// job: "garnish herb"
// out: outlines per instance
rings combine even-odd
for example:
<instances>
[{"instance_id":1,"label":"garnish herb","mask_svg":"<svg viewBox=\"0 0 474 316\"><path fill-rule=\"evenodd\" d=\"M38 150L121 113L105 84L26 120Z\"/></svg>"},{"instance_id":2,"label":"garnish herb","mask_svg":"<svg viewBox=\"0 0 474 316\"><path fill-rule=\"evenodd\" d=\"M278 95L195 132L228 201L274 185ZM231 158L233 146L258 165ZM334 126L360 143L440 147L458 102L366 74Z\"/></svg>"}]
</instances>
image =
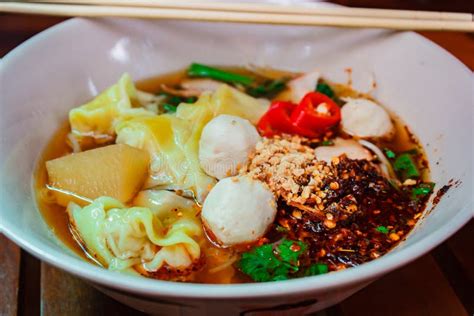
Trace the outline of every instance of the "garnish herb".
<instances>
[{"instance_id":1,"label":"garnish herb","mask_svg":"<svg viewBox=\"0 0 474 316\"><path fill-rule=\"evenodd\" d=\"M193 103L197 101L197 97L189 97L185 99L184 102L187 103Z\"/></svg>"},{"instance_id":2,"label":"garnish herb","mask_svg":"<svg viewBox=\"0 0 474 316\"><path fill-rule=\"evenodd\" d=\"M165 112L172 113L176 112L177 108L177 106L181 103L192 103L196 102L197 98L195 97L187 97L187 98L174 95L167 93L163 93L159 94L162 95L166 96L166 97L162 104L163 109Z\"/></svg>"},{"instance_id":3,"label":"garnish herb","mask_svg":"<svg viewBox=\"0 0 474 316\"><path fill-rule=\"evenodd\" d=\"M420 184L416 187L412 189L412 197L413 199L417 199L421 196L425 196L429 194L433 191L435 184L436 183L428 182L426 183L422 183Z\"/></svg>"},{"instance_id":4,"label":"garnish herb","mask_svg":"<svg viewBox=\"0 0 474 316\"><path fill-rule=\"evenodd\" d=\"M410 153L403 153L396 158L393 164L394 170L400 175L403 180L410 178L417 178L421 175L412 156Z\"/></svg>"},{"instance_id":5,"label":"garnish herb","mask_svg":"<svg viewBox=\"0 0 474 316\"><path fill-rule=\"evenodd\" d=\"M377 231L384 234L388 234L389 232L388 228L384 226L378 226L377 228L376 226L376 231Z\"/></svg>"},{"instance_id":6,"label":"garnish herb","mask_svg":"<svg viewBox=\"0 0 474 316\"><path fill-rule=\"evenodd\" d=\"M278 93L286 88L287 79L266 80L260 84L254 83L254 79L248 76L238 74L201 64L194 63L190 65L187 71L187 75L191 77L201 77L208 78L232 84L239 85L239 84L244 86L247 94L257 98L263 97L271 99L278 94Z\"/></svg>"},{"instance_id":7,"label":"garnish herb","mask_svg":"<svg viewBox=\"0 0 474 316\"><path fill-rule=\"evenodd\" d=\"M163 108L165 112L172 113L176 112L177 108L177 107L178 106L167 103L164 103L166 104L163 104Z\"/></svg>"},{"instance_id":8,"label":"garnish herb","mask_svg":"<svg viewBox=\"0 0 474 316\"><path fill-rule=\"evenodd\" d=\"M249 252L243 253L241 258L238 264L242 272L250 276L254 281L259 282L282 280L288 279L290 275L296 273L299 269L298 262L299 258L307 249L307 245L300 241L295 241L284 239L275 249L273 245L269 244L256 247Z\"/></svg>"},{"instance_id":9,"label":"garnish herb","mask_svg":"<svg viewBox=\"0 0 474 316\"><path fill-rule=\"evenodd\" d=\"M335 94L331 87L327 84L323 82L321 82L317 84L315 91L324 94L329 97L332 98L336 97L335 96Z\"/></svg>"},{"instance_id":10,"label":"garnish herb","mask_svg":"<svg viewBox=\"0 0 474 316\"><path fill-rule=\"evenodd\" d=\"M281 263L276 257L273 251L272 245L268 244L254 248L251 252L243 253L240 262L239 260L239 265L242 272L250 276L254 281L261 282L270 281L275 279L278 275L276 272Z\"/></svg>"},{"instance_id":11,"label":"garnish herb","mask_svg":"<svg viewBox=\"0 0 474 316\"><path fill-rule=\"evenodd\" d=\"M392 159L394 159L396 156L395 152L394 152L391 150L387 148L384 149L386 157Z\"/></svg>"},{"instance_id":12,"label":"garnish herb","mask_svg":"<svg viewBox=\"0 0 474 316\"><path fill-rule=\"evenodd\" d=\"M205 65L196 63L190 65L187 71L187 75L191 77L195 77L210 78L219 81L227 82L228 83L241 84L245 86L249 86L254 80L250 77L230 72L219 69Z\"/></svg>"},{"instance_id":13,"label":"garnish herb","mask_svg":"<svg viewBox=\"0 0 474 316\"><path fill-rule=\"evenodd\" d=\"M412 155L417 155L419 152L417 148L415 148L402 152L404 153Z\"/></svg>"},{"instance_id":14,"label":"garnish herb","mask_svg":"<svg viewBox=\"0 0 474 316\"><path fill-rule=\"evenodd\" d=\"M322 146L333 146L334 144L335 143L331 140L327 140L320 142L319 145Z\"/></svg>"},{"instance_id":15,"label":"garnish herb","mask_svg":"<svg viewBox=\"0 0 474 316\"><path fill-rule=\"evenodd\" d=\"M328 273L329 270L328 265L321 263L315 263L317 264L313 264L305 271L304 275L307 276L311 276L323 274Z\"/></svg>"},{"instance_id":16,"label":"garnish herb","mask_svg":"<svg viewBox=\"0 0 474 316\"><path fill-rule=\"evenodd\" d=\"M267 80L261 84L255 87L247 87L246 92L250 95L257 98L264 97L271 99L272 98L278 94L278 93L286 88L286 79L278 79L276 80Z\"/></svg>"},{"instance_id":17,"label":"garnish herb","mask_svg":"<svg viewBox=\"0 0 474 316\"><path fill-rule=\"evenodd\" d=\"M277 225L275 229L277 232L282 233L287 233L288 231L288 229L282 226L278 225Z\"/></svg>"},{"instance_id":18,"label":"garnish herb","mask_svg":"<svg viewBox=\"0 0 474 316\"><path fill-rule=\"evenodd\" d=\"M306 251L307 245L300 241L295 241L284 239L278 246L278 252L280 259L284 262L291 263L289 264L295 265L297 264L299 256ZM297 272L298 268L295 267Z\"/></svg>"}]
</instances>

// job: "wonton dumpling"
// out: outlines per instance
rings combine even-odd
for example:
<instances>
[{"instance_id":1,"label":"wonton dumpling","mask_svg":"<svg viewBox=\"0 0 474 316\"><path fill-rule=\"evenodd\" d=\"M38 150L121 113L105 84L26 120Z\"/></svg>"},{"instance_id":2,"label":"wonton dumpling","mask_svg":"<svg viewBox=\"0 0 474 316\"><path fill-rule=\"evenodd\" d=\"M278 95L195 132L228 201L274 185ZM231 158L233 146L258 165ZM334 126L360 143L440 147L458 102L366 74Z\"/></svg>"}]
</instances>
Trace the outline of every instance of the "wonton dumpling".
<instances>
[{"instance_id":1,"label":"wonton dumpling","mask_svg":"<svg viewBox=\"0 0 474 316\"><path fill-rule=\"evenodd\" d=\"M139 116L151 116L156 114L141 107L133 107L140 104L140 100L147 99L142 95L139 97L133 82L128 74L124 74L117 83L103 92L90 102L75 108L69 112L69 120L73 135L81 137L88 136L98 139L104 138L109 139L113 137L115 124L120 120L126 119Z\"/></svg>"},{"instance_id":2,"label":"wonton dumpling","mask_svg":"<svg viewBox=\"0 0 474 316\"><path fill-rule=\"evenodd\" d=\"M211 101L214 116L225 114L237 116L250 121L252 124L256 125L265 112L268 110L269 104L263 102L227 85L223 85L212 94Z\"/></svg>"},{"instance_id":3,"label":"wonton dumpling","mask_svg":"<svg viewBox=\"0 0 474 316\"><path fill-rule=\"evenodd\" d=\"M107 197L100 197L89 205L83 208L73 203L70 204L67 210L72 227L90 253L105 267L112 270L125 270L133 273L132 267L141 264L146 271L156 271L166 264L170 267L183 269L200 257L200 247L194 238L202 236L202 229L198 219L194 216L183 217L166 226L156 217L150 209L143 207L136 207L128 208L118 201ZM172 208L167 211L172 212Z\"/></svg>"},{"instance_id":4,"label":"wonton dumpling","mask_svg":"<svg viewBox=\"0 0 474 316\"><path fill-rule=\"evenodd\" d=\"M189 211L195 215L197 211L195 202L192 200L179 195L174 192L165 190L155 190L154 189L141 191L135 198L132 204L136 206L147 207L153 212L154 216L157 216L160 220L164 221L170 218L175 218L178 212ZM176 210L175 212L171 212L168 210Z\"/></svg>"},{"instance_id":5,"label":"wonton dumpling","mask_svg":"<svg viewBox=\"0 0 474 316\"><path fill-rule=\"evenodd\" d=\"M169 189L192 190L199 200L203 201L209 190L215 183L214 179L206 174L199 165L198 152L198 143L202 129L198 126L202 123L197 117L195 124L190 124L172 115L160 115L158 116L137 118L120 123L117 127L117 143L122 143L148 151L151 157L150 176L145 184L146 188L156 187L162 189Z\"/></svg>"},{"instance_id":6,"label":"wonton dumpling","mask_svg":"<svg viewBox=\"0 0 474 316\"><path fill-rule=\"evenodd\" d=\"M183 103L178 107L177 114L178 117L189 120L194 120L194 117L196 109L195 105L203 106L210 110L210 116L209 120L219 115L223 114L234 115L249 120L252 124L256 125L265 112L268 110L269 104L263 102L227 85L223 84L212 94L207 93L203 93L195 104L187 104Z\"/></svg>"}]
</instances>

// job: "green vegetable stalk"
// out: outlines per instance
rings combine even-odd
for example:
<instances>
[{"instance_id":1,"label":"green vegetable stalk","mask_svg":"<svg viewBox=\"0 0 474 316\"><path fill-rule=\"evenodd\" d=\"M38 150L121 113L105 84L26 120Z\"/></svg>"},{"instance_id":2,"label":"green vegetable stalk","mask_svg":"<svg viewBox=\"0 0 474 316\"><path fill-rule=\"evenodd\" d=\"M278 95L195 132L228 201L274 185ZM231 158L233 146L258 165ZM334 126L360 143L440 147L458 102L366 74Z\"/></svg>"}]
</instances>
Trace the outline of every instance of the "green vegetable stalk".
<instances>
[{"instance_id":1,"label":"green vegetable stalk","mask_svg":"<svg viewBox=\"0 0 474 316\"><path fill-rule=\"evenodd\" d=\"M195 77L210 78L219 81L227 82L228 83L241 84L245 86L249 86L253 81L251 77L229 72L208 66L202 64L194 63L190 65L187 71L187 75L191 77Z\"/></svg>"},{"instance_id":2,"label":"green vegetable stalk","mask_svg":"<svg viewBox=\"0 0 474 316\"><path fill-rule=\"evenodd\" d=\"M278 79L276 80L268 80L261 84L255 87L249 86L246 90L247 94L248 94L254 97L258 98L262 97L271 98L275 96L280 92L286 88L286 80L282 79Z\"/></svg>"}]
</instances>

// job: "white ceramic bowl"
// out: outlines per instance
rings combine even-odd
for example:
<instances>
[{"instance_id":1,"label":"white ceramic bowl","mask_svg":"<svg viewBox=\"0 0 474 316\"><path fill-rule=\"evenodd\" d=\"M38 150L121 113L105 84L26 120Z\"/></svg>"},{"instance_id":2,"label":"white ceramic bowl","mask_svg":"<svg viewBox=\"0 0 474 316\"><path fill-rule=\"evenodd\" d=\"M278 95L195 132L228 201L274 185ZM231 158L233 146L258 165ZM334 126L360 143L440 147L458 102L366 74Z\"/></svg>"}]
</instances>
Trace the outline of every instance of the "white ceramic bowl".
<instances>
[{"instance_id":1,"label":"white ceramic bowl","mask_svg":"<svg viewBox=\"0 0 474 316\"><path fill-rule=\"evenodd\" d=\"M417 258L445 240L472 217L473 201L473 75L465 66L441 48L418 35L377 30L349 30L332 28L298 27L107 19L100 20L72 19L37 35L16 49L2 60L0 74L0 146L1 230L16 243L42 260L92 282L112 296L126 303L142 309L171 315L178 312L191 312L195 315L217 313L224 308L228 315L241 311L275 309L281 312L301 313L319 310L342 300L380 276ZM46 225L36 207L32 189L32 173L38 156L47 141L65 118L69 109L90 99L98 92L115 82L123 72L128 71L136 80L183 68L193 61L212 64L242 65L248 63L305 71L318 68L331 80L347 82L346 68L352 67L354 86L363 91L369 90L374 78L377 83L375 97L405 120L425 146L431 163L433 180L439 188L451 179L460 180L460 184L450 190L401 246L381 258L358 267L330 274L275 283L223 285L186 284L161 281L129 276L108 271L84 261L62 245Z\"/></svg>"}]
</instances>

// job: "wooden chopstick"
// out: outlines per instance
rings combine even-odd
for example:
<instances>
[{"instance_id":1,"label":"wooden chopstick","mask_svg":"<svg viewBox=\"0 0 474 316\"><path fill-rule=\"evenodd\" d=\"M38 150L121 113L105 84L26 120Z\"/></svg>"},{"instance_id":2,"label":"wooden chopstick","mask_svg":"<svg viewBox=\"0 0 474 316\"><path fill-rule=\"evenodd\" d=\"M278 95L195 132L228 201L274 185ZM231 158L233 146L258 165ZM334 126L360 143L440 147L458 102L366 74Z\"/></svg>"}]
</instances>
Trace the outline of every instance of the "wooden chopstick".
<instances>
[{"instance_id":1,"label":"wooden chopstick","mask_svg":"<svg viewBox=\"0 0 474 316\"><path fill-rule=\"evenodd\" d=\"M381 28L399 30L421 30L454 31L474 32L474 21L409 19L389 18L354 17L350 16L314 15L241 12L236 12L212 10L201 10L140 7L70 4L58 4L11 2L0 2L0 12L6 12L61 16L100 17L122 17L156 19L176 19L200 21L250 23L296 25L308 25L361 28Z\"/></svg>"},{"instance_id":2,"label":"wooden chopstick","mask_svg":"<svg viewBox=\"0 0 474 316\"><path fill-rule=\"evenodd\" d=\"M461 13L430 11L396 10L359 8L337 7L325 7L317 6L313 3L306 3L299 5L286 5L270 4L248 3L214 2L204 1L200 2L196 1L164 0L59 0L29 0L29 2L76 4L103 5L118 6L161 8L190 9L195 10L211 10L237 12L271 13L288 14L311 15L324 15L337 16L360 17L412 19L447 20L466 21L473 21L473 15L469 13Z\"/></svg>"}]
</instances>

